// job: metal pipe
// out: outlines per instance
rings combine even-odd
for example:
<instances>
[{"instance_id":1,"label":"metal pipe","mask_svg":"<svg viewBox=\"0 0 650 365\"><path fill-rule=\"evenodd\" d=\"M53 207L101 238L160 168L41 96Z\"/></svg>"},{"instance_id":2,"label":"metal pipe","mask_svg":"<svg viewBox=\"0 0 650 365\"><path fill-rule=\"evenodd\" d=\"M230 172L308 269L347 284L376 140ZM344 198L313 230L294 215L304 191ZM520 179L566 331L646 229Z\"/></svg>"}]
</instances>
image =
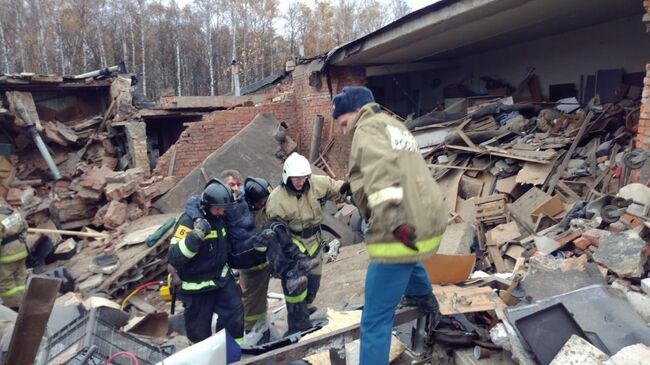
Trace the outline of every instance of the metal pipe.
<instances>
[{"instance_id":1,"label":"metal pipe","mask_svg":"<svg viewBox=\"0 0 650 365\"><path fill-rule=\"evenodd\" d=\"M315 120L310 149L309 160L310 162L314 162L318 159L319 151L319 146L324 122L324 118L321 114L317 115Z\"/></svg>"},{"instance_id":2,"label":"metal pipe","mask_svg":"<svg viewBox=\"0 0 650 365\"><path fill-rule=\"evenodd\" d=\"M46 145L42 139L36 128L35 121L32 120L27 112L25 107L22 102L18 99L16 99L14 105L19 117L26 123L27 127L27 131L30 136L33 140L45 161L53 176L55 180L60 180L62 177L57 167L48 150Z\"/></svg>"}]
</instances>

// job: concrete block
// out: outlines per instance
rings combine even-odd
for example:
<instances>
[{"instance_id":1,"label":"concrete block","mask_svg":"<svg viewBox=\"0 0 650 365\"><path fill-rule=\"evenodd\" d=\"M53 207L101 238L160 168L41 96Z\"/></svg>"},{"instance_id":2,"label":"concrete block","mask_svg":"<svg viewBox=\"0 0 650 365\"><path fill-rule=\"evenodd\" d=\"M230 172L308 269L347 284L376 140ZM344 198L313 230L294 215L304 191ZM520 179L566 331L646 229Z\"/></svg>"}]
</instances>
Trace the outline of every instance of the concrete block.
<instances>
[{"instance_id":1,"label":"concrete block","mask_svg":"<svg viewBox=\"0 0 650 365\"><path fill-rule=\"evenodd\" d=\"M608 360L603 363L603 365L640 365L647 364L650 357L650 348L643 344L636 344L634 345L628 346L620 350Z\"/></svg>"},{"instance_id":2,"label":"concrete block","mask_svg":"<svg viewBox=\"0 0 650 365\"><path fill-rule=\"evenodd\" d=\"M625 293L628 300L632 306L647 323L650 323L650 297L646 295L631 291Z\"/></svg>"},{"instance_id":3,"label":"concrete block","mask_svg":"<svg viewBox=\"0 0 650 365\"><path fill-rule=\"evenodd\" d=\"M608 360L608 356L600 350L579 336L573 335L565 344L549 365L573 365L577 364L586 365L601 365L603 361Z\"/></svg>"},{"instance_id":4,"label":"concrete block","mask_svg":"<svg viewBox=\"0 0 650 365\"><path fill-rule=\"evenodd\" d=\"M468 223L461 223L457 224L448 225L445 231L437 253L441 254L453 255L470 254L470 248L474 239L475 233L474 226Z\"/></svg>"},{"instance_id":5,"label":"concrete block","mask_svg":"<svg viewBox=\"0 0 650 365\"><path fill-rule=\"evenodd\" d=\"M598 246L601 240L611 234L611 232L605 230L597 229L592 229L585 231L582 235L582 237L590 241L590 244L593 245Z\"/></svg>"},{"instance_id":6,"label":"concrete block","mask_svg":"<svg viewBox=\"0 0 650 365\"><path fill-rule=\"evenodd\" d=\"M629 230L624 232L609 235L605 237L600 241L600 245L594 256L595 261L604 265L611 271L615 272L620 277L640 277L644 272L643 268L647 258L644 251L647 243L639 237L638 233Z\"/></svg>"},{"instance_id":7,"label":"concrete block","mask_svg":"<svg viewBox=\"0 0 650 365\"><path fill-rule=\"evenodd\" d=\"M646 279L641 280L641 287L644 292L648 295L650 295L650 278L646 278Z\"/></svg>"}]
</instances>

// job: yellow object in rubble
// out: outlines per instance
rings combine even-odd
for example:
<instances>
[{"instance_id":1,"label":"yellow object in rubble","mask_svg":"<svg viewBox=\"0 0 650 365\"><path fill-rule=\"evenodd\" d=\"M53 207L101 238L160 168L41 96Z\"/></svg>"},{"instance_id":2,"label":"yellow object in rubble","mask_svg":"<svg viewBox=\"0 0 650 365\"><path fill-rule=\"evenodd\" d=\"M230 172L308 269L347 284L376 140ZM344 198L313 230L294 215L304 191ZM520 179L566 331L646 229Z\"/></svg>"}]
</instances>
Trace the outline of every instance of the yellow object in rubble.
<instances>
[{"instance_id":1,"label":"yellow object in rubble","mask_svg":"<svg viewBox=\"0 0 650 365\"><path fill-rule=\"evenodd\" d=\"M171 274L168 274L167 283L166 285L161 285L159 289L160 296L166 301L168 302L172 300L171 289Z\"/></svg>"}]
</instances>

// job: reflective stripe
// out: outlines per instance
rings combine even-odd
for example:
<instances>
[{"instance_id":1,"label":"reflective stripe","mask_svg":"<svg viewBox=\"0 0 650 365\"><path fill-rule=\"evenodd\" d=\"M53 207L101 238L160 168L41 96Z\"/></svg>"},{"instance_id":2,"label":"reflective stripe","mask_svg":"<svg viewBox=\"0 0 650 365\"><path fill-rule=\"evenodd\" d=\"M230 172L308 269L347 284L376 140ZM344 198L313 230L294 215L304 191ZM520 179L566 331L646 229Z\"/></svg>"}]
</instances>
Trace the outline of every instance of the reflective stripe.
<instances>
[{"instance_id":1,"label":"reflective stripe","mask_svg":"<svg viewBox=\"0 0 650 365\"><path fill-rule=\"evenodd\" d=\"M239 337L241 338L234 338L234 340L237 344L241 344L243 341L243 337Z\"/></svg>"},{"instance_id":2,"label":"reflective stripe","mask_svg":"<svg viewBox=\"0 0 650 365\"><path fill-rule=\"evenodd\" d=\"M403 189L400 187L388 187L373 193L368 196L368 205L370 209L374 209L378 205L387 201L395 201L400 202L403 198Z\"/></svg>"},{"instance_id":3,"label":"reflective stripe","mask_svg":"<svg viewBox=\"0 0 650 365\"><path fill-rule=\"evenodd\" d=\"M309 256L313 256L315 252L316 252L320 245L320 239L318 238L315 240L308 252L305 246L300 240L296 238L292 238L292 242L298 247L299 251L303 254L307 252Z\"/></svg>"},{"instance_id":4,"label":"reflective stripe","mask_svg":"<svg viewBox=\"0 0 650 365\"><path fill-rule=\"evenodd\" d=\"M244 319L247 322L255 322L265 317L266 317L267 313L266 311L258 314L257 314L245 316Z\"/></svg>"},{"instance_id":5,"label":"reflective stripe","mask_svg":"<svg viewBox=\"0 0 650 365\"><path fill-rule=\"evenodd\" d=\"M186 244L186 239L184 238L179 241L178 245L180 250L183 255L184 256L189 259L193 258L197 253L198 252L193 252Z\"/></svg>"},{"instance_id":6,"label":"reflective stripe","mask_svg":"<svg viewBox=\"0 0 650 365\"><path fill-rule=\"evenodd\" d=\"M216 286L216 283L212 280L207 280L209 281L197 282L188 282L184 281L181 283L181 287L183 290L192 291L197 291L212 286Z\"/></svg>"},{"instance_id":7,"label":"reflective stripe","mask_svg":"<svg viewBox=\"0 0 650 365\"><path fill-rule=\"evenodd\" d=\"M8 297L16 295L25 291L25 286L24 285L20 285L0 293L0 297Z\"/></svg>"},{"instance_id":8,"label":"reflective stripe","mask_svg":"<svg viewBox=\"0 0 650 365\"><path fill-rule=\"evenodd\" d=\"M419 251L415 251L405 246L401 242L385 243L371 243L367 245L368 254L372 257L395 257L417 255L417 254L431 251L437 248L441 242L442 236L437 236L424 241L420 241L415 244Z\"/></svg>"},{"instance_id":9,"label":"reflective stripe","mask_svg":"<svg viewBox=\"0 0 650 365\"><path fill-rule=\"evenodd\" d=\"M172 237L170 241L170 244L173 245L178 244L180 241L180 239L176 237Z\"/></svg>"},{"instance_id":10,"label":"reflective stripe","mask_svg":"<svg viewBox=\"0 0 650 365\"><path fill-rule=\"evenodd\" d=\"M307 295L307 290L305 289L302 293L296 296L291 296L285 295L285 300L287 303L291 303L293 304L302 302L306 299Z\"/></svg>"},{"instance_id":11,"label":"reflective stripe","mask_svg":"<svg viewBox=\"0 0 650 365\"><path fill-rule=\"evenodd\" d=\"M269 266L269 262L267 261L264 262L249 269L247 270L260 270L265 268Z\"/></svg>"},{"instance_id":12,"label":"reflective stripe","mask_svg":"<svg viewBox=\"0 0 650 365\"><path fill-rule=\"evenodd\" d=\"M3 264L12 263L23 259L28 256L28 252L24 250L15 254L0 257L0 263Z\"/></svg>"},{"instance_id":13,"label":"reflective stripe","mask_svg":"<svg viewBox=\"0 0 650 365\"><path fill-rule=\"evenodd\" d=\"M222 270L221 276L222 278L227 276L227 273L228 275L230 269L228 265L227 264L225 265L224 266Z\"/></svg>"},{"instance_id":14,"label":"reflective stripe","mask_svg":"<svg viewBox=\"0 0 650 365\"><path fill-rule=\"evenodd\" d=\"M308 303L307 306L307 308L313 308L314 306L314 304L312 303Z\"/></svg>"},{"instance_id":15,"label":"reflective stripe","mask_svg":"<svg viewBox=\"0 0 650 365\"><path fill-rule=\"evenodd\" d=\"M204 238L207 239L214 239L219 238L219 235L217 230L211 230L209 234ZM223 227L221 231L221 237L226 237L227 235L227 233L225 227Z\"/></svg>"}]
</instances>

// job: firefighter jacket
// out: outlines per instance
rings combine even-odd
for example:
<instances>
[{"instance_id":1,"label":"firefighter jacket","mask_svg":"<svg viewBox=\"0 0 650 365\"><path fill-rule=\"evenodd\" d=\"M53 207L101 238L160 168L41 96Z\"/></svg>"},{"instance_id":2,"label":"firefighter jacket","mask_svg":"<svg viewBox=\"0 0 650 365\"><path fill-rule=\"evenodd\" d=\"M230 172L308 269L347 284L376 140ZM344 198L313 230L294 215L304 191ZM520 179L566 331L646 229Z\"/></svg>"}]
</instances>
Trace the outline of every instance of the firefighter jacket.
<instances>
[{"instance_id":1,"label":"firefighter jacket","mask_svg":"<svg viewBox=\"0 0 650 365\"><path fill-rule=\"evenodd\" d=\"M353 137L348 169L351 190L357 206L368 221L369 226L365 236L371 261L401 263L418 261L432 255L438 247L447 222L447 211L439 188L420 153L419 148L413 136L401 122L381 112L380 106L375 103L370 103L361 108L357 116L348 127ZM401 224L408 224L414 228L417 236L416 244L420 251L412 250L405 246L394 237L393 233Z\"/></svg>"},{"instance_id":2,"label":"firefighter jacket","mask_svg":"<svg viewBox=\"0 0 650 365\"><path fill-rule=\"evenodd\" d=\"M193 230L193 220L187 212L181 215L174 229L174 234L170 241L169 256L169 263L177 270L181 280L181 293L190 294L208 291L220 288L226 283L230 276L230 269L227 262L230 249L225 224L221 218L206 217L211 227L210 233L202 240Z\"/></svg>"},{"instance_id":3,"label":"firefighter jacket","mask_svg":"<svg viewBox=\"0 0 650 365\"><path fill-rule=\"evenodd\" d=\"M28 226L25 220L19 212L7 207L0 207L0 237L1 241L0 252L0 265L24 260L28 254L24 241L22 238Z\"/></svg>"},{"instance_id":4,"label":"firefighter jacket","mask_svg":"<svg viewBox=\"0 0 650 365\"><path fill-rule=\"evenodd\" d=\"M266 211L268 219L278 219L286 223L291 234L293 242L297 245L300 251L314 257L320 246L320 225L323 215L323 207L327 199L339 203L345 202L345 196L339 192L344 181L338 181L322 175L311 175L302 193L298 194L283 185L278 185L271 193L266 204Z\"/></svg>"},{"instance_id":5,"label":"firefighter jacket","mask_svg":"<svg viewBox=\"0 0 650 365\"><path fill-rule=\"evenodd\" d=\"M232 268L239 269L260 269L268 266L265 253L255 250L254 244L258 231L256 224L255 218L242 194L240 196L236 201L236 205L231 208L226 209L224 219L228 236L231 246L231 251L229 255L229 262Z\"/></svg>"}]
</instances>

